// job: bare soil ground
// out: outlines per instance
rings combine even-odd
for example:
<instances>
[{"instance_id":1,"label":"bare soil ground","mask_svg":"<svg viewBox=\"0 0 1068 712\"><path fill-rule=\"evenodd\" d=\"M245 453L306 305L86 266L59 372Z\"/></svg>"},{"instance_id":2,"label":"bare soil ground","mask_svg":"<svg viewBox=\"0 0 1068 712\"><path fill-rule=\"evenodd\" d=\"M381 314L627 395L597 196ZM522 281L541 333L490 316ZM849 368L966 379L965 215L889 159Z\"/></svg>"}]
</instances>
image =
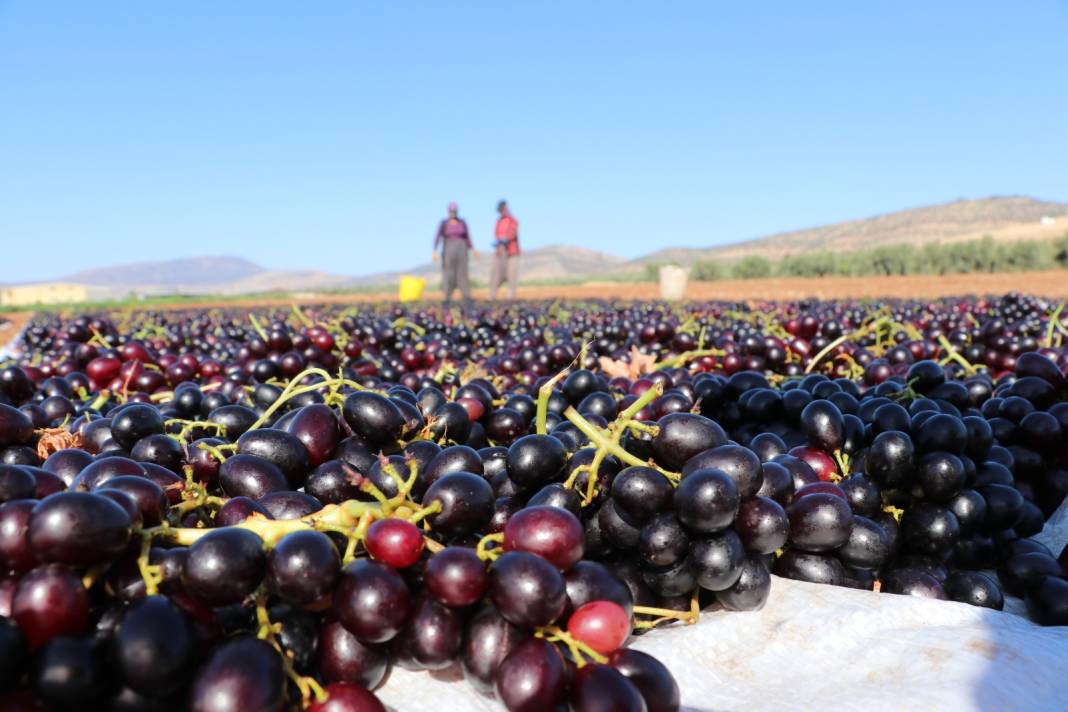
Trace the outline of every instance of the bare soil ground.
<instances>
[{"instance_id":1,"label":"bare soil ground","mask_svg":"<svg viewBox=\"0 0 1068 712\"><path fill-rule=\"evenodd\" d=\"M0 319L4 320L0 325L0 350L4 347L19 334L26 323L33 316L33 312L14 312L8 313L0 314Z\"/></svg>"},{"instance_id":2,"label":"bare soil ground","mask_svg":"<svg viewBox=\"0 0 1068 712\"><path fill-rule=\"evenodd\" d=\"M883 277L776 278L690 283L686 298L697 300L791 300L805 298L836 299L889 297L931 299L949 295L1025 293L1057 299L1068 299L1068 270L1038 272L933 276L923 275ZM655 299L659 297L658 285L650 283L589 282L584 284L545 286L520 286L517 296L522 299ZM151 305L152 309L242 308L286 306L292 303L369 303L396 299L394 294L371 294L323 295L305 294L289 299L256 299L216 302L184 302L171 305ZM32 313L20 312L1 315L12 323L0 331L0 347L17 335ZM423 295L430 300L440 299L440 292L432 290ZM487 298L486 289L475 289L474 295L478 300Z\"/></svg>"}]
</instances>

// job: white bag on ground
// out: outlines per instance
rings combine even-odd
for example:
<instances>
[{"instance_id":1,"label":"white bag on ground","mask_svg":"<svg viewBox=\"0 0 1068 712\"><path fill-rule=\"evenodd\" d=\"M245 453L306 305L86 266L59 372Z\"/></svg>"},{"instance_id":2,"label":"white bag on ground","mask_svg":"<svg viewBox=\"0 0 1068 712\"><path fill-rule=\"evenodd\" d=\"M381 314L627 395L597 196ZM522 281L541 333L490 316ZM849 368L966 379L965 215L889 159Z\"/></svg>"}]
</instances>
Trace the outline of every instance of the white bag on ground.
<instances>
[{"instance_id":1,"label":"white bag on ground","mask_svg":"<svg viewBox=\"0 0 1068 712\"><path fill-rule=\"evenodd\" d=\"M660 295L662 299L670 301L677 301L683 299L686 289L688 281L688 272L685 268L674 265L663 265L658 270Z\"/></svg>"}]
</instances>

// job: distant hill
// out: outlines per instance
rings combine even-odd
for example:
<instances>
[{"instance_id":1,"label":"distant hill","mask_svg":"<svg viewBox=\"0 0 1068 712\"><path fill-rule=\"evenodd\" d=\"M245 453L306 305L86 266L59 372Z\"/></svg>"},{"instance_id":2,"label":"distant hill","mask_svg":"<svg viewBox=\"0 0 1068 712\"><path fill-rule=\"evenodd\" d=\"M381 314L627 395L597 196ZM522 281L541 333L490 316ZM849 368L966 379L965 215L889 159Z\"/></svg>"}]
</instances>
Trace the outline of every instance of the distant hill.
<instances>
[{"instance_id":1,"label":"distant hill","mask_svg":"<svg viewBox=\"0 0 1068 712\"><path fill-rule=\"evenodd\" d=\"M521 265L521 279L533 281L576 278L594 274L617 271L627 265L627 260L620 257L575 246L552 245L523 251ZM402 274L424 277L431 285L440 282L441 274L440 264L425 263L409 270L393 272L377 273L357 278L354 283L369 285L392 283ZM488 283L492 261L492 252L481 251L478 257L470 259L469 268L472 279Z\"/></svg>"},{"instance_id":2,"label":"distant hill","mask_svg":"<svg viewBox=\"0 0 1068 712\"><path fill-rule=\"evenodd\" d=\"M235 282L262 272L263 268L244 258L233 256L206 256L199 257L130 263L81 271L65 276L61 281L105 287L124 287L130 285L155 286L186 285L193 286Z\"/></svg>"},{"instance_id":3,"label":"distant hill","mask_svg":"<svg viewBox=\"0 0 1068 712\"><path fill-rule=\"evenodd\" d=\"M242 257L228 256L206 256L124 264L81 271L64 277L61 281L88 285L106 289L114 297L123 297L131 293L148 294L236 294L269 291L298 291L336 288L348 285L352 281L352 277L310 270L268 270Z\"/></svg>"},{"instance_id":4,"label":"distant hill","mask_svg":"<svg viewBox=\"0 0 1068 712\"><path fill-rule=\"evenodd\" d=\"M1068 203L1049 202L1016 196L954 201L949 203L894 212L869 218L788 232L736 243L707 248L666 248L631 261L626 265L626 269L638 269L649 263L673 263L687 265L699 260L710 259L732 260L749 255L758 255L770 258L816 250L850 251L897 243L920 245L933 242L955 242L981 238L988 234L996 240L1051 239L1068 233Z\"/></svg>"}]
</instances>

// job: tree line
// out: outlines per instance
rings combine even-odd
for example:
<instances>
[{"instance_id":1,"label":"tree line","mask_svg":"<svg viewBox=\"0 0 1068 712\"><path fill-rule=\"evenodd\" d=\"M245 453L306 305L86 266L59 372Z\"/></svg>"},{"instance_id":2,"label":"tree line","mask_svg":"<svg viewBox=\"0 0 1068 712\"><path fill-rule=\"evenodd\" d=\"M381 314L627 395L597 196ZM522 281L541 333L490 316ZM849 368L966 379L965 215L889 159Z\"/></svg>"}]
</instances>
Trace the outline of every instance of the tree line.
<instances>
[{"instance_id":1,"label":"tree line","mask_svg":"<svg viewBox=\"0 0 1068 712\"><path fill-rule=\"evenodd\" d=\"M793 277L862 276L1012 272L1068 268L1068 234L1056 240L1025 240L1010 242L995 242L989 235L977 240L943 244L929 243L922 246L895 244L848 252L816 251L785 256L777 260L751 255L731 263L709 260L697 261L690 266L690 279L697 281L711 281L723 279L750 279L774 276ZM645 277L656 280L660 264L647 264Z\"/></svg>"}]
</instances>

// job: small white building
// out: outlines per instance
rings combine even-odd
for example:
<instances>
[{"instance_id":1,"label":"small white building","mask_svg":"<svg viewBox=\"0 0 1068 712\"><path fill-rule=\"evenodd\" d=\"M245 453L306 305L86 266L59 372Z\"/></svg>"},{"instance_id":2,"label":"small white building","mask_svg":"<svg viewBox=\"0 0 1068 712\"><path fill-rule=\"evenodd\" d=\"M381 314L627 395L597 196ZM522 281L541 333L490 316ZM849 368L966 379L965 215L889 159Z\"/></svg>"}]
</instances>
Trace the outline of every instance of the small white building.
<instances>
[{"instance_id":1,"label":"small white building","mask_svg":"<svg viewBox=\"0 0 1068 712\"><path fill-rule=\"evenodd\" d=\"M31 306L39 304L51 304L80 303L96 299L108 299L108 290L82 284L55 282L0 286L0 306Z\"/></svg>"}]
</instances>

